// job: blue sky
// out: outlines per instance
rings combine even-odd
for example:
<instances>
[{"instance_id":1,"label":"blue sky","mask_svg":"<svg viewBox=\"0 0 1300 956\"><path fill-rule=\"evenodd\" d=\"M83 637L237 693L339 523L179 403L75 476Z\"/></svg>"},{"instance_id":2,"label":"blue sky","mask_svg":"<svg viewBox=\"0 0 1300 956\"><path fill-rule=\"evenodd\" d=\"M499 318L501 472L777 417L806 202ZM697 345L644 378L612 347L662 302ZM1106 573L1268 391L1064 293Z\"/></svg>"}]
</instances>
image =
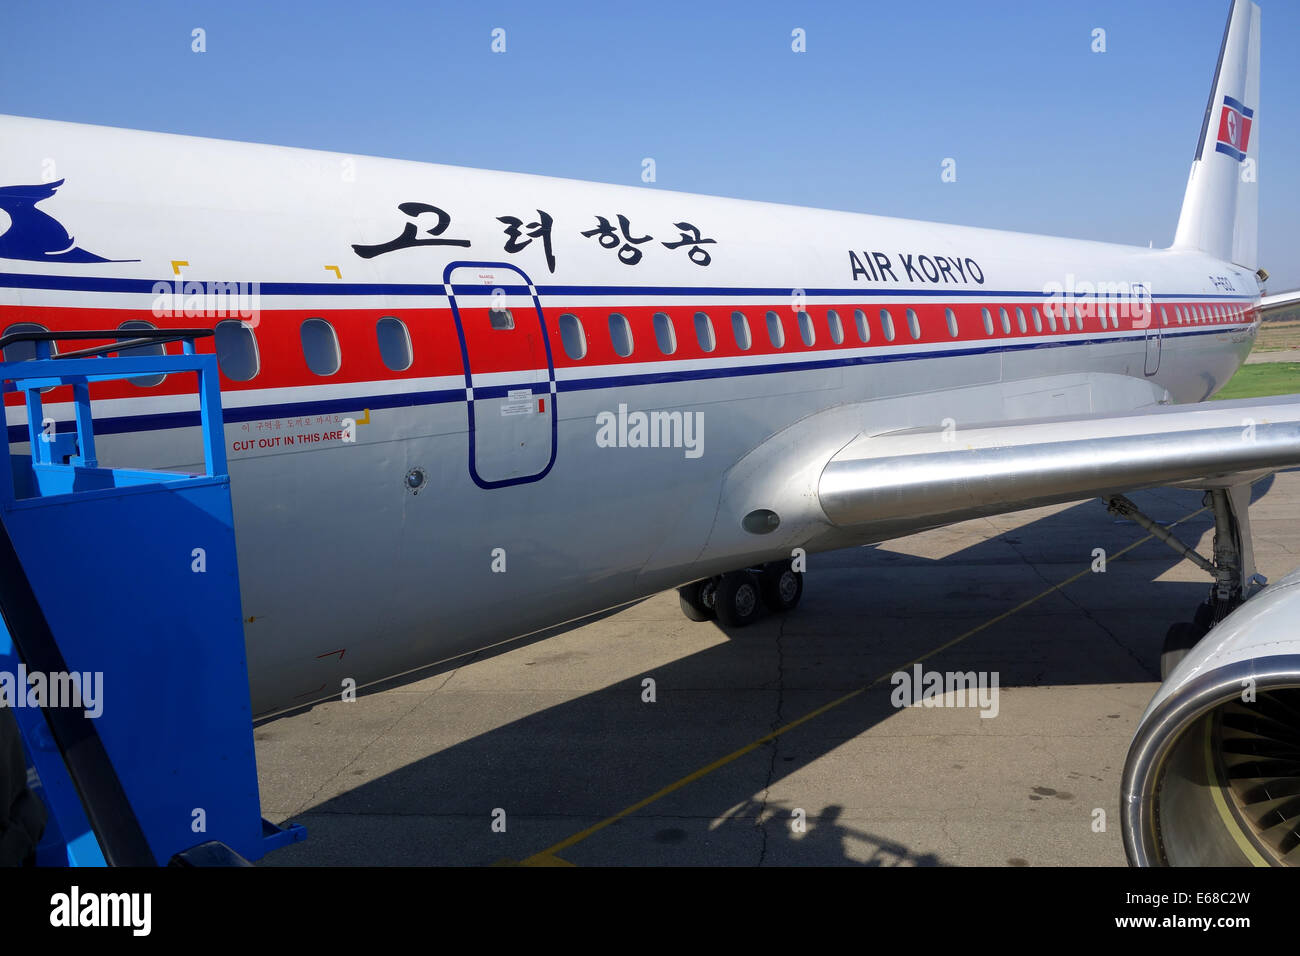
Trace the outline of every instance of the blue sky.
<instances>
[{"instance_id":1,"label":"blue sky","mask_svg":"<svg viewBox=\"0 0 1300 956\"><path fill-rule=\"evenodd\" d=\"M11 0L0 20L0 112L639 185L643 157L656 159L656 187L1155 246L1170 243L1227 13L1228 0L1080 0L1076 2L779 3L625 2L616 4L407 2L217 3ZM1263 10L1260 251L1274 291L1300 286L1300 57L1300 3L1265 0ZM205 29L207 52L191 53L191 29ZM806 30L807 53L791 52L791 30ZM957 182L940 182L940 163L955 158ZM1106 30L1106 53L1090 51L1092 29ZM493 54L491 30L505 29L506 53Z\"/></svg>"}]
</instances>

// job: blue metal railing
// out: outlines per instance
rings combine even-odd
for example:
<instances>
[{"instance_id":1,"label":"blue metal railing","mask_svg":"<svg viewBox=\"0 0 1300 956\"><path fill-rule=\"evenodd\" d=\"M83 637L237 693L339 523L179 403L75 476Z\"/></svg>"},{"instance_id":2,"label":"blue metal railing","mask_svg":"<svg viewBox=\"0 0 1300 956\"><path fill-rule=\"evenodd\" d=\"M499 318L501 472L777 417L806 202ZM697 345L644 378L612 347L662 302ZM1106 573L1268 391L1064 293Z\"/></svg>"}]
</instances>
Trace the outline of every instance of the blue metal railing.
<instances>
[{"instance_id":1,"label":"blue metal railing","mask_svg":"<svg viewBox=\"0 0 1300 956\"><path fill-rule=\"evenodd\" d=\"M249 859L306 835L301 827L277 828L261 819L218 372L215 355L197 353L193 342L210 329L14 334L0 337L0 349L32 341L34 358L0 362L0 383L24 394L31 454L23 455L0 442L0 608L9 634L0 634L0 668L79 674L99 681L104 701L101 714L59 704L15 710L31 764L41 778L39 792L53 820L37 856L41 863L163 864L194 847L217 841ZM200 475L99 465L89 387L94 382L194 372L201 412L204 471ZM74 432L60 432L43 401L43 389L71 385ZM111 353L181 340L181 355L115 355ZM54 339L110 342L56 355L51 349Z\"/></svg>"}]
</instances>

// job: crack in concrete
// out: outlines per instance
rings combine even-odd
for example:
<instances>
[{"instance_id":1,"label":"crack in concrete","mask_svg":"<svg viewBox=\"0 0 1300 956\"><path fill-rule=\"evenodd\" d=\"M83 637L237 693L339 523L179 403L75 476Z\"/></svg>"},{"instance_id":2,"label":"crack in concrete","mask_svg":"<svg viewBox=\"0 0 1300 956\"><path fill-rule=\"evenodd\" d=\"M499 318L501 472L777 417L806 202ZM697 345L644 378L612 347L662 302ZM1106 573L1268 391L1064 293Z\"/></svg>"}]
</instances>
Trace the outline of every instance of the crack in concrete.
<instances>
[{"instance_id":1,"label":"crack in concrete","mask_svg":"<svg viewBox=\"0 0 1300 956\"><path fill-rule=\"evenodd\" d=\"M390 723L359 748L350 759L332 775L322 782L308 798L300 804L291 816L300 814L317 799L322 792L352 766L373 746L382 739L395 727L447 684L460 667L452 670L441 684L427 694L420 695L411 707L395 717ZM355 706L347 704L340 703L339 706Z\"/></svg>"}]
</instances>

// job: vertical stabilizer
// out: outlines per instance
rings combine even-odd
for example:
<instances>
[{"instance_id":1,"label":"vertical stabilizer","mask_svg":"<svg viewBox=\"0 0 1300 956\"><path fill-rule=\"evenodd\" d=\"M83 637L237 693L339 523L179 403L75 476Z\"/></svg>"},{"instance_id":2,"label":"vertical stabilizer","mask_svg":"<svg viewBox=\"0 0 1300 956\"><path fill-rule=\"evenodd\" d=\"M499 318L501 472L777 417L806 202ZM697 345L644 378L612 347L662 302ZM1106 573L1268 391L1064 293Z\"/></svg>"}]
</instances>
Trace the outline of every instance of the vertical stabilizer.
<instances>
[{"instance_id":1,"label":"vertical stabilizer","mask_svg":"<svg viewBox=\"0 0 1300 956\"><path fill-rule=\"evenodd\" d=\"M1173 248L1200 250L1254 270L1257 266L1258 149L1260 7L1248 0L1233 0L1199 140L1186 189Z\"/></svg>"}]
</instances>

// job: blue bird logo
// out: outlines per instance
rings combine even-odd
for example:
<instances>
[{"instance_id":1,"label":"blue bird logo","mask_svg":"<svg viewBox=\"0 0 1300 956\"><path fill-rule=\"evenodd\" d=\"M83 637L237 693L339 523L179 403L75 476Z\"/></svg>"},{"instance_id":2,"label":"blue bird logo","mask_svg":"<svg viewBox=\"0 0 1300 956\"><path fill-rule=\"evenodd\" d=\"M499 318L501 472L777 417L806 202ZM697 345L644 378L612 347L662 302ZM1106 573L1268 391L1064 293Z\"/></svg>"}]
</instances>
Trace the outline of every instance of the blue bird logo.
<instances>
[{"instance_id":1,"label":"blue bird logo","mask_svg":"<svg viewBox=\"0 0 1300 956\"><path fill-rule=\"evenodd\" d=\"M140 260L112 260L97 255L75 245L75 240L61 223L46 213L35 208L37 204L52 197L65 180L61 179L52 183L0 187L0 209L8 215L10 222L8 229L0 236L0 258L36 261L79 263L131 262Z\"/></svg>"}]
</instances>

